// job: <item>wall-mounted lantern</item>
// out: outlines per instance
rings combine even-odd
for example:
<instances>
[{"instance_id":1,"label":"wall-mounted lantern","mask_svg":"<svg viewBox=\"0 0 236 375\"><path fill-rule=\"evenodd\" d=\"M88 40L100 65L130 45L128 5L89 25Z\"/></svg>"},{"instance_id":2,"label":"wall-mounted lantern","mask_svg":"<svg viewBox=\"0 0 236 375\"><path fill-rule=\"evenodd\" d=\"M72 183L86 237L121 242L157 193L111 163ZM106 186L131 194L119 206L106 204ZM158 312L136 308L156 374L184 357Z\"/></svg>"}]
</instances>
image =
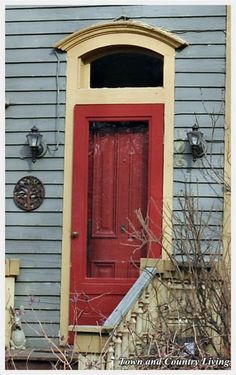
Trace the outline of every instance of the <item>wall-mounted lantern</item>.
<instances>
[{"instance_id":1,"label":"wall-mounted lantern","mask_svg":"<svg viewBox=\"0 0 236 375\"><path fill-rule=\"evenodd\" d=\"M32 162L34 163L36 162L36 158L40 158L44 156L45 155L47 151L47 147L46 143L42 140L43 135L41 134L36 126L34 126L31 128L31 132L30 132L26 135L29 147L31 148L32 156Z\"/></svg>"},{"instance_id":2,"label":"wall-mounted lantern","mask_svg":"<svg viewBox=\"0 0 236 375\"><path fill-rule=\"evenodd\" d=\"M193 158L194 163L196 160L196 159L200 158L204 156L206 152L206 145L203 134L200 130L199 132L199 126L196 124L194 124L192 128L192 131L189 131L187 134L188 139L191 146Z\"/></svg>"}]
</instances>

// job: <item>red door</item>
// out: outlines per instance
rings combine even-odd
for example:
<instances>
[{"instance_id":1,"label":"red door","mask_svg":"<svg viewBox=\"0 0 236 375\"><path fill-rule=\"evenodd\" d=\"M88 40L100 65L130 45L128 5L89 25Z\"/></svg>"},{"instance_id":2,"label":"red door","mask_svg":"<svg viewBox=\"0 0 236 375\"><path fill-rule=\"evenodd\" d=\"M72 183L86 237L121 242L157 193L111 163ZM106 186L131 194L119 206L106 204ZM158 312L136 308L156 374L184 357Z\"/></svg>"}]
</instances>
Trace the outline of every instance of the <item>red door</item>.
<instances>
[{"instance_id":1,"label":"red door","mask_svg":"<svg viewBox=\"0 0 236 375\"><path fill-rule=\"evenodd\" d=\"M148 104L146 105L75 105L74 122L74 154L72 220L72 231L74 235L72 239L70 296L70 324L102 324L117 305L139 275L139 265L141 257L158 258L161 252L161 245L156 243L149 246L140 246L141 243L133 233L142 235L142 229L137 219L135 212L139 208L144 218L148 214L150 227L160 239L161 231L163 141L163 104Z\"/></svg>"}]
</instances>

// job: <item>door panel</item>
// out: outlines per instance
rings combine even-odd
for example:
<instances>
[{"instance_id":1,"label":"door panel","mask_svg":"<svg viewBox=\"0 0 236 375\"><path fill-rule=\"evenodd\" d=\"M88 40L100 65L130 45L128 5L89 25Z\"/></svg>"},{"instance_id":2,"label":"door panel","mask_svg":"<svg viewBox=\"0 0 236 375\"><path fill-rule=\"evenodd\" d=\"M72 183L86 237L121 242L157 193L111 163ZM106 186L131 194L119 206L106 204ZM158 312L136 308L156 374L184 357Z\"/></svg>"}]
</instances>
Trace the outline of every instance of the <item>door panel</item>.
<instances>
[{"instance_id":1,"label":"door panel","mask_svg":"<svg viewBox=\"0 0 236 375\"><path fill-rule=\"evenodd\" d=\"M144 217L148 206L148 215L151 219L150 228L158 238L161 238L162 209L163 121L163 104L147 104L143 105L75 105L74 136L73 186L72 217L72 231L78 232L79 236L72 239L71 248L70 311L70 324L101 324L109 315L132 285L139 274L139 263L141 257L159 258L161 253L161 245L157 242L145 247L140 248L140 244L133 234L134 229L141 231L140 226L135 214L135 209L140 209Z\"/></svg>"},{"instance_id":2,"label":"door panel","mask_svg":"<svg viewBox=\"0 0 236 375\"><path fill-rule=\"evenodd\" d=\"M116 187L117 165L116 161L117 145L117 140L114 134L109 133L111 132L106 132L106 129L96 128L96 123L93 123L92 132L90 129L90 137L89 164L89 184L88 189L91 194L89 205L91 204L90 214L88 219L92 224L92 231L91 235L93 239L98 238L116 238ZM109 130L109 124L107 126Z\"/></svg>"}]
</instances>

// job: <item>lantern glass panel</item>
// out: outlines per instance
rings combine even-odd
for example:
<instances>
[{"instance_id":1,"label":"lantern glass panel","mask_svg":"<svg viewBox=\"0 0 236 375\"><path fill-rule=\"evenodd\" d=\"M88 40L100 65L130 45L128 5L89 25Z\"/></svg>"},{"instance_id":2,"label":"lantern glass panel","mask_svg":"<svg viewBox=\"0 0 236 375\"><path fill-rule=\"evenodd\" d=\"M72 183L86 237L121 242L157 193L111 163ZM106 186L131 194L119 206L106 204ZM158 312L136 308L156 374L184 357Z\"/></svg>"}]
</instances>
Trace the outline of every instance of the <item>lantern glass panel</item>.
<instances>
[{"instance_id":1,"label":"lantern glass panel","mask_svg":"<svg viewBox=\"0 0 236 375\"><path fill-rule=\"evenodd\" d=\"M194 145L198 145L198 136L196 135L192 135L191 139L192 137L192 144Z\"/></svg>"}]
</instances>

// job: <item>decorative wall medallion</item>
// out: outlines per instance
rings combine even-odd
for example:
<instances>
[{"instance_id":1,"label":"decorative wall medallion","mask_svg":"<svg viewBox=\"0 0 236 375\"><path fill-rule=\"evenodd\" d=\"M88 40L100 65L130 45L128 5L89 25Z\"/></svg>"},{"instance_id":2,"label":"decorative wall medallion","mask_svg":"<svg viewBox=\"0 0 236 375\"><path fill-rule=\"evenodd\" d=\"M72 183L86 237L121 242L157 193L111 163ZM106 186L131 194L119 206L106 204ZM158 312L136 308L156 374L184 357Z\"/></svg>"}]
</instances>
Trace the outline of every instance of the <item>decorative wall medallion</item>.
<instances>
[{"instance_id":1,"label":"decorative wall medallion","mask_svg":"<svg viewBox=\"0 0 236 375\"><path fill-rule=\"evenodd\" d=\"M15 186L13 194L14 201L17 206L21 209L27 211L31 211L36 209L41 205L43 201L45 196L45 192L44 187L41 181L37 178L33 176L25 176L19 180Z\"/></svg>"}]
</instances>

